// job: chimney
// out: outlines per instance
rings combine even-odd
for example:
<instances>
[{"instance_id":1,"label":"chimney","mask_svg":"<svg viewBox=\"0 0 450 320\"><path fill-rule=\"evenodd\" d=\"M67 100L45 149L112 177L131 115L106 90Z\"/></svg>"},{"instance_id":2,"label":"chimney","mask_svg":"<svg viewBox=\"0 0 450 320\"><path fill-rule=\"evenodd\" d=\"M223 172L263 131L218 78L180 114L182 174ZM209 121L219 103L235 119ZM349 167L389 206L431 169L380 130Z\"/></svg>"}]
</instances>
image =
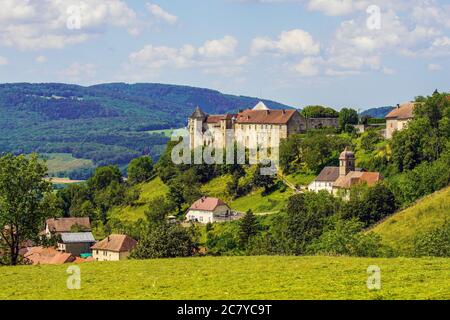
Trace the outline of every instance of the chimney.
<instances>
[{"instance_id":1,"label":"chimney","mask_svg":"<svg viewBox=\"0 0 450 320\"><path fill-rule=\"evenodd\" d=\"M286 110L283 109L282 112L284 116L286 114Z\"/></svg>"},{"instance_id":2,"label":"chimney","mask_svg":"<svg viewBox=\"0 0 450 320\"><path fill-rule=\"evenodd\" d=\"M110 242L110 236L108 236L108 242Z\"/></svg>"},{"instance_id":3,"label":"chimney","mask_svg":"<svg viewBox=\"0 0 450 320\"><path fill-rule=\"evenodd\" d=\"M399 109L400 108L400 104L397 104L396 108Z\"/></svg>"}]
</instances>

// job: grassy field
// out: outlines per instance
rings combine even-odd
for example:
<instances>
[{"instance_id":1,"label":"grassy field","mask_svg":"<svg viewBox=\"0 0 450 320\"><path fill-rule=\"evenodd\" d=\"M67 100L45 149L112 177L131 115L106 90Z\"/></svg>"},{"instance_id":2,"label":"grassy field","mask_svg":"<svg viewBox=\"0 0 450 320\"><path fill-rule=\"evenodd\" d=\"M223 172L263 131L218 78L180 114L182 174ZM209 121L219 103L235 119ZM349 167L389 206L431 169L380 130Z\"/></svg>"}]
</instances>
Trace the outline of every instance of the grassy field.
<instances>
[{"instance_id":1,"label":"grassy field","mask_svg":"<svg viewBox=\"0 0 450 320\"><path fill-rule=\"evenodd\" d=\"M290 175L286 175L285 178L286 180L294 185L303 186L307 186L313 182L316 177L315 175L311 174L306 174L298 172Z\"/></svg>"},{"instance_id":2,"label":"grassy field","mask_svg":"<svg viewBox=\"0 0 450 320\"><path fill-rule=\"evenodd\" d=\"M305 299L450 299L450 283L448 277L450 270L450 259L378 259L335 257L210 257L181 259L113 262L107 263L92 262L79 265L81 269L81 290L68 290L66 285L68 265L55 266L0 267L0 299L118 299L122 300L131 299L225 299L286 299L290 300ZM368 277L367 268L373 264L381 268L381 290L369 290L366 285Z\"/></svg>"},{"instance_id":3,"label":"grassy field","mask_svg":"<svg viewBox=\"0 0 450 320\"><path fill-rule=\"evenodd\" d=\"M111 217L117 218L121 220L136 221L140 218L144 218L149 202L158 197L163 196L167 194L169 190L167 186L163 183L159 177L147 183L140 184L136 187L140 189L140 196L136 206L132 206L118 207L114 208L110 213Z\"/></svg>"},{"instance_id":4,"label":"grassy field","mask_svg":"<svg viewBox=\"0 0 450 320\"><path fill-rule=\"evenodd\" d=\"M147 131L147 133L152 134L162 134L167 137L169 138L171 137L173 132L176 129L166 129L164 130L157 130Z\"/></svg>"},{"instance_id":5,"label":"grassy field","mask_svg":"<svg viewBox=\"0 0 450 320\"><path fill-rule=\"evenodd\" d=\"M227 202L232 209L241 212L245 212L251 209L257 214L260 213L271 213L280 211L286 204L289 197L293 194L292 190L288 188L283 192L277 190L267 195L263 195L263 189L256 190L242 197L233 200L227 195L226 186L231 179L230 174L213 179L201 187L201 191L210 196L220 198L227 201Z\"/></svg>"},{"instance_id":6,"label":"grassy field","mask_svg":"<svg viewBox=\"0 0 450 320\"><path fill-rule=\"evenodd\" d=\"M413 249L413 242L414 238L417 234L433 230L433 229L442 225L446 220L450 222L450 187L437 192L419 201L414 205L388 218L388 219L374 227L371 231L381 235L383 242L395 249L402 255L410 256Z\"/></svg>"},{"instance_id":7,"label":"grassy field","mask_svg":"<svg viewBox=\"0 0 450 320\"><path fill-rule=\"evenodd\" d=\"M61 153L50 153L48 154L42 154L42 158L46 160L46 164L48 168L48 174L52 176L62 172L68 172L76 169L87 168L94 168L93 160L74 158L71 154Z\"/></svg>"}]
</instances>

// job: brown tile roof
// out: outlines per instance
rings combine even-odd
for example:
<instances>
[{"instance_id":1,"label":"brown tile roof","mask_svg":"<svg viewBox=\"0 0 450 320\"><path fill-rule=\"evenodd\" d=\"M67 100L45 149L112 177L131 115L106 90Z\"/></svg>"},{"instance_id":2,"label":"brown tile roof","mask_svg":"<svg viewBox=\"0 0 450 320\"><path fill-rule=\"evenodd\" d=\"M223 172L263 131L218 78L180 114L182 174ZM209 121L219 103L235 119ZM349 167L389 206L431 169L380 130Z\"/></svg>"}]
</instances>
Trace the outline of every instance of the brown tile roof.
<instances>
[{"instance_id":1,"label":"brown tile roof","mask_svg":"<svg viewBox=\"0 0 450 320\"><path fill-rule=\"evenodd\" d=\"M317 181L333 182L336 181L338 179L339 175L339 167L325 167L320 173L318 177L314 180Z\"/></svg>"},{"instance_id":2,"label":"brown tile roof","mask_svg":"<svg viewBox=\"0 0 450 320\"><path fill-rule=\"evenodd\" d=\"M58 265L75 261L75 257L68 253L63 253L58 251L54 248L35 247L31 247L23 256L34 265Z\"/></svg>"},{"instance_id":3,"label":"brown tile roof","mask_svg":"<svg viewBox=\"0 0 450 320\"><path fill-rule=\"evenodd\" d=\"M101 241L92 246L91 249L96 250L101 250L117 252L126 252L130 251L137 245L137 241L126 235L115 235L113 234Z\"/></svg>"},{"instance_id":4,"label":"brown tile roof","mask_svg":"<svg viewBox=\"0 0 450 320\"><path fill-rule=\"evenodd\" d=\"M241 112L237 116L237 123L240 124L287 124L298 110L246 110Z\"/></svg>"},{"instance_id":5,"label":"brown tile roof","mask_svg":"<svg viewBox=\"0 0 450 320\"><path fill-rule=\"evenodd\" d=\"M223 205L227 205L226 203L221 200L216 198L206 197L202 197L202 198L193 203L189 210L211 211L214 211L218 206Z\"/></svg>"},{"instance_id":6,"label":"brown tile roof","mask_svg":"<svg viewBox=\"0 0 450 320\"><path fill-rule=\"evenodd\" d=\"M349 188L357 184L366 182L368 186L372 186L381 180L382 180L382 175L378 172L363 172L353 171L344 176L340 177L334 182L333 187L340 188Z\"/></svg>"},{"instance_id":7,"label":"brown tile roof","mask_svg":"<svg viewBox=\"0 0 450 320\"><path fill-rule=\"evenodd\" d=\"M84 218L62 218L48 219L46 222L50 232L62 233L67 232L71 232L72 226L73 228L76 224L82 227L87 231L91 231L90 221L88 217Z\"/></svg>"},{"instance_id":8,"label":"brown tile roof","mask_svg":"<svg viewBox=\"0 0 450 320\"><path fill-rule=\"evenodd\" d=\"M398 120L405 119L412 119L413 117L413 111L415 107L415 103L413 102L409 102L401 105L390 112L385 118L388 119L400 119Z\"/></svg>"},{"instance_id":9,"label":"brown tile roof","mask_svg":"<svg viewBox=\"0 0 450 320\"><path fill-rule=\"evenodd\" d=\"M227 115L209 115L207 118L207 123L217 123L223 120L230 120L237 115L229 114L225 114Z\"/></svg>"}]
</instances>

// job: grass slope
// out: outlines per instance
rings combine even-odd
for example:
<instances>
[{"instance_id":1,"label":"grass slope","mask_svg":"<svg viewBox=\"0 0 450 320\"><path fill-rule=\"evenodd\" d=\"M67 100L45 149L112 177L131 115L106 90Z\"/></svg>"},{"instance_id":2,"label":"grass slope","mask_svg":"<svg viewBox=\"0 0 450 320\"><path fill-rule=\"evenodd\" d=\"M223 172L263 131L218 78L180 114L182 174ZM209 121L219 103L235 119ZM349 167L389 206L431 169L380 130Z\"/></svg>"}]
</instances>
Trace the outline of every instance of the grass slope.
<instances>
[{"instance_id":1,"label":"grass slope","mask_svg":"<svg viewBox=\"0 0 450 320\"><path fill-rule=\"evenodd\" d=\"M259 189L237 199L231 199L228 195L226 189L227 183L231 181L231 175L225 175L213 179L201 187L201 191L209 196L226 200L232 209L241 212L245 212L252 209L255 214L262 214L278 212L285 206L289 198L293 193L292 189L287 188L284 192L277 190L267 195L263 195L263 189ZM248 180L248 177L244 178Z\"/></svg>"},{"instance_id":2,"label":"grass slope","mask_svg":"<svg viewBox=\"0 0 450 320\"><path fill-rule=\"evenodd\" d=\"M141 185L136 186L140 192L140 196L136 206L131 206L117 207L113 209L110 213L110 217L116 218L123 221L136 221L141 218L145 218L145 212L148 206L148 203L158 197L165 196L169 192L169 188L163 183L159 177L158 177L148 182L140 184Z\"/></svg>"},{"instance_id":3,"label":"grass slope","mask_svg":"<svg viewBox=\"0 0 450 320\"><path fill-rule=\"evenodd\" d=\"M0 299L122 299L226 299L370 299L450 299L450 283L442 280L447 278L450 271L450 259L376 259L337 257L209 257L162 260L130 261L103 263L93 262L80 265L81 271L81 290L68 290L66 285L68 277L67 271L68 265L56 266L38 266L2 267L0 275ZM381 268L381 291L369 291L366 284L368 278L367 267L375 264Z\"/></svg>"},{"instance_id":4,"label":"grass slope","mask_svg":"<svg viewBox=\"0 0 450 320\"><path fill-rule=\"evenodd\" d=\"M429 231L442 225L446 219L450 221L450 187L449 187L424 198L412 206L392 216L383 222L374 227L371 231L380 235L385 243L393 248L403 255L412 255L414 237L418 234Z\"/></svg>"}]
</instances>

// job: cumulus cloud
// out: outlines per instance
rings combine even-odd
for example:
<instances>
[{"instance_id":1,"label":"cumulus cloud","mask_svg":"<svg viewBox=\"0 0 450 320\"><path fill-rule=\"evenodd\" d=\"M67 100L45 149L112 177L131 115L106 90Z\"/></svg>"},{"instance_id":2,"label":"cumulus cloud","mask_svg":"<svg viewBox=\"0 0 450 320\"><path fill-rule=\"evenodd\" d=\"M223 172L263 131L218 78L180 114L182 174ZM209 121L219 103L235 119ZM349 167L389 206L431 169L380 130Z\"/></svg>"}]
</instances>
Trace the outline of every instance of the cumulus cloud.
<instances>
[{"instance_id":1,"label":"cumulus cloud","mask_svg":"<svg viewBox=\"0 0 450 320\"><path fill-rule=\"evenodd\" d=\"M169 13L159 6L155 4L147 3L146 6L148 10L156 19L161 20L169 24L176 24L178 20L178 17Z\"/></svg>"},{"instance_id":2,"label":"cumulus cloud","mask_svg":"<svg viewBox=\"0 0 450 320\"><path fill-rule=\"evenodd\" d=\"M103 32L106 26L111 26L125 28L136 35L137 29L137 14L127 6L125 2L120 0L111 0L107 1L97 0L82 1L72 0L49 0L45 1L33 0L0 0L0 44L13 47L36 50L50 48L62 48L68 45L81 43Z\"/></svg>"},{"instance_id":3,"label":"cumulus cloud","mask_svg":"<svg viewBox=\"0 0 450 320\"><path fill-rule=\"evenodd\" d=\"M131 66L135 66L144 70L153 70L165 68L174 68L178 69L187 68L199 68L204 74L218 74L226 76L231 76L237 74L242 71L242 67L249 62L245 56L241 57L237 56L236 49L238 42L236 39L230 36L226 36L220 39L206 41L202 46L198 47L188 44L178 48L165 46L155 46L150 44L139 50L130 54L129 59Z\"/></svg>"},{"instance_id":4,"label":"cumulus cloud","mask_svg":"<svg viewBox=\"0 0 450 320\"><path fill-rule=\"evenodd\" d=\"M352 0L310 0L307 7L311 10L324 12L325 14L333 16L349 14L355 10L354 4Z\"/></svg>"},{"instance_id":5,"label":"cumulus cloud","mask_svg":"<svg viewBox=\"0 0 450 320\"><path fill-rule=\"evenodd\" d=\"M253 54L268 53L273 52L273 53L297 55L317 55L320 51L320 43L313 38L308 32L300 29L295 29L288 31L284 31L279 35L277 40L273 40L269 38L260 37L253 39L251 49Z\"/></svg>"},{"instance_id":6,"label":"cumulus cloud","mask_svg":"<svg viewBox=\"0 0 450 320\"><path fill-rule=\"evenodd\" d=\"M235 52L238 42L234 37L229 36L225 36L223 39L206 41L203 46L198 49L199 54L208 58L221 57L232 56Z\"/></svg>"}]
</instances>

